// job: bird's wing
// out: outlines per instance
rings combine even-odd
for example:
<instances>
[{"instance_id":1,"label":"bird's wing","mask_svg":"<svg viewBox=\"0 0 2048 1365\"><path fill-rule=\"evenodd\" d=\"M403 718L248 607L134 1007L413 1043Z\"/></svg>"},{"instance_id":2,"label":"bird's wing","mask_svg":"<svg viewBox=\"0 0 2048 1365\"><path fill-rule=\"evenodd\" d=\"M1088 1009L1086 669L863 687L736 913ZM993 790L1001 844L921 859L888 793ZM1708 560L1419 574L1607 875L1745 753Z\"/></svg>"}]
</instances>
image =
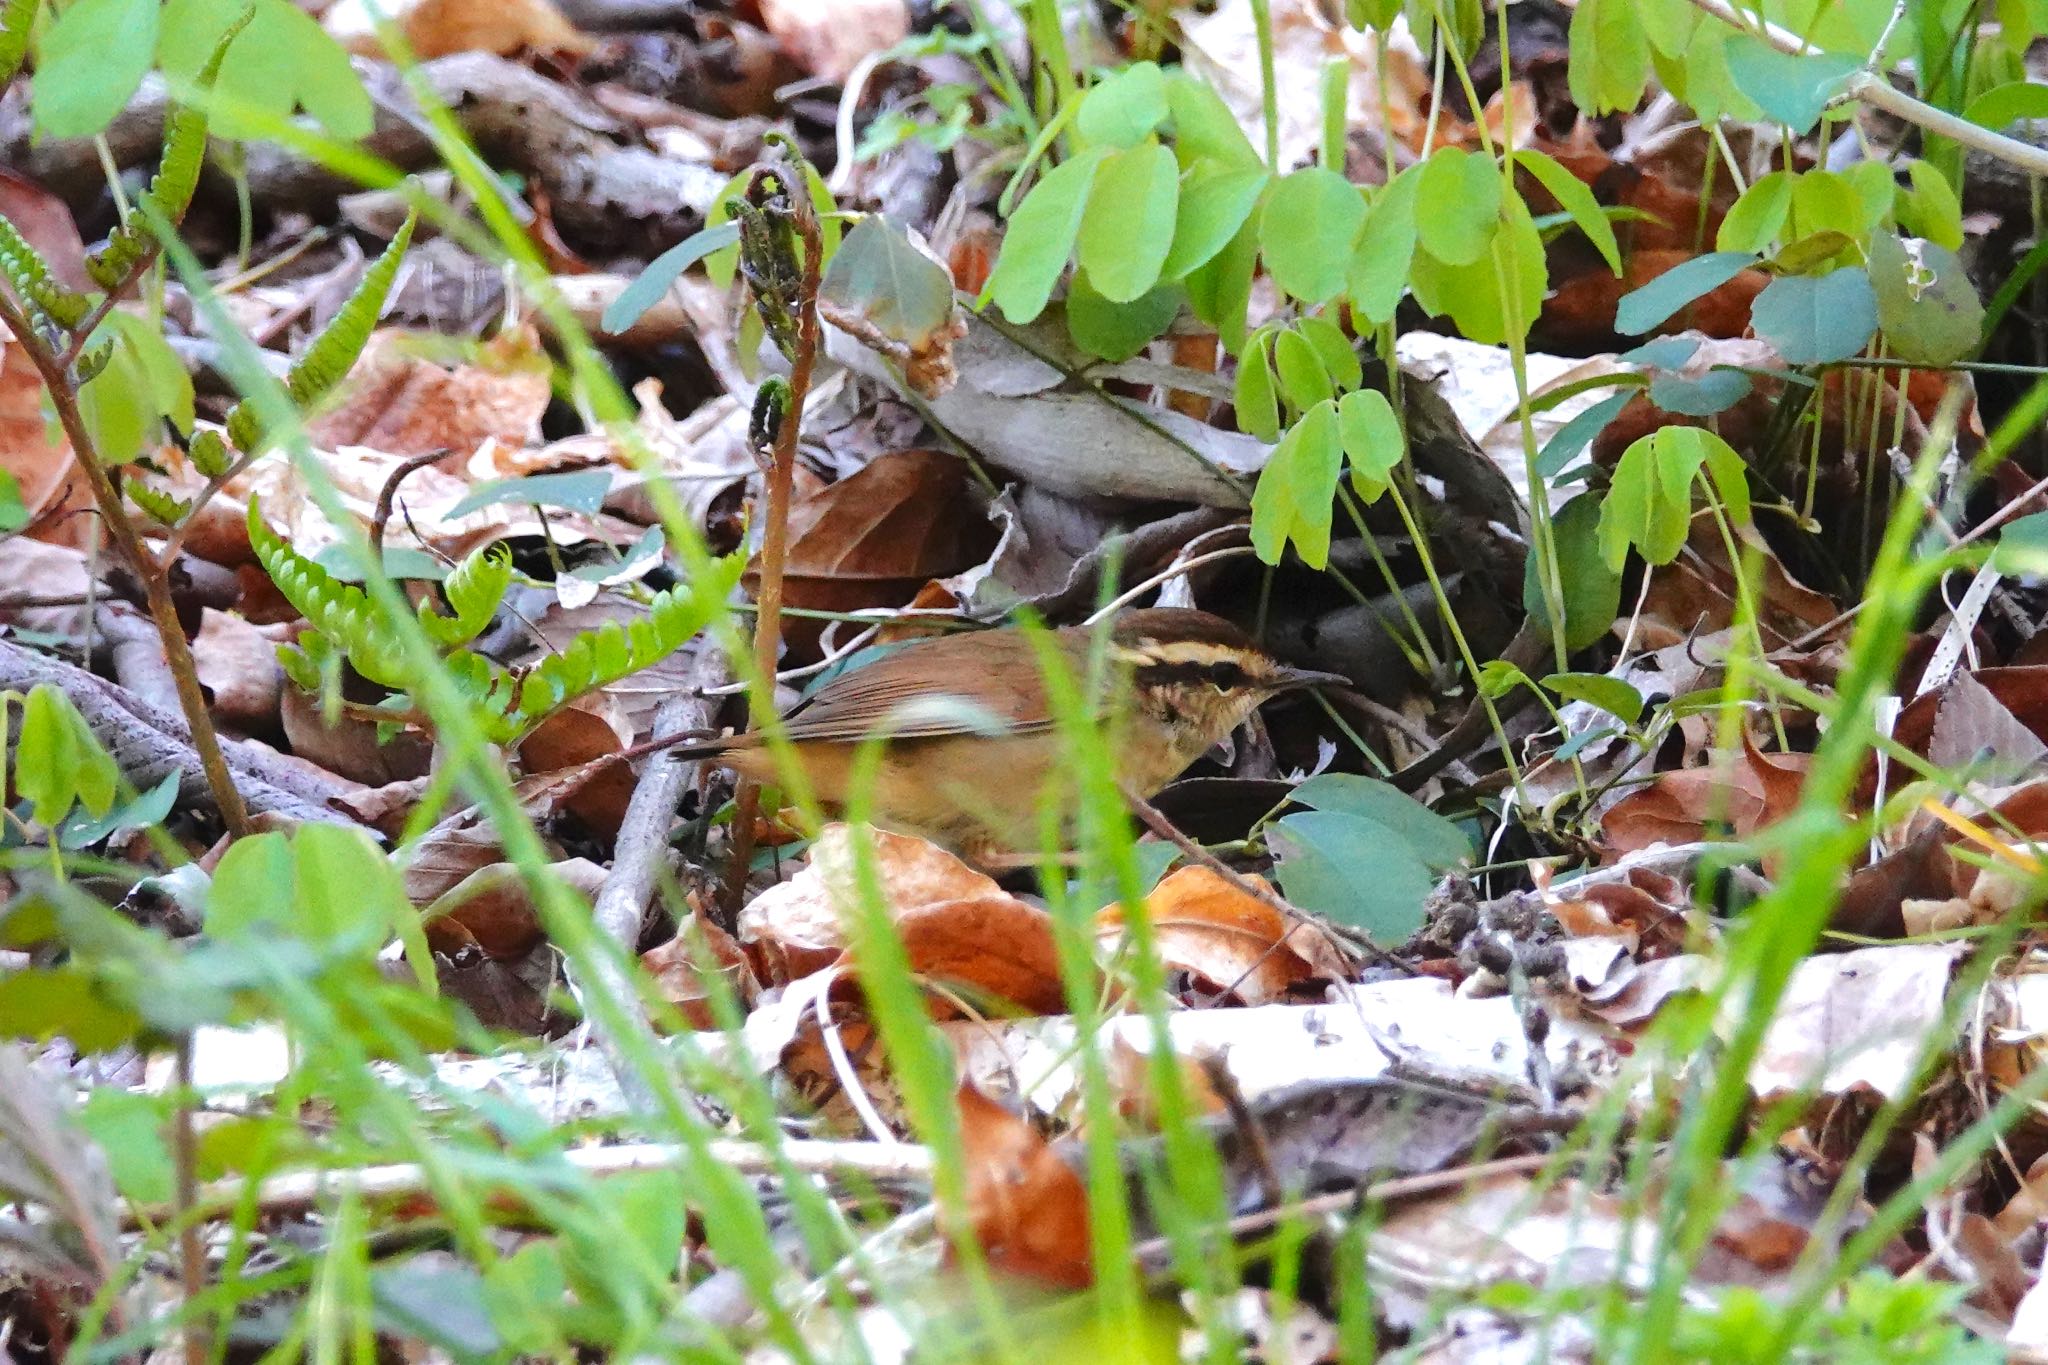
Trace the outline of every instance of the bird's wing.
<instances>
[{"instance_id":1,"label":"bird's wing","mask_svg":"<svg viewBox=\"0 0 2048 1365\"><path fill-rule=\"evenodd\" d=\"M789 739L854 743L876 733L895 739L939 738L977 732L970 706L1017 734L1050 728L1051 724L1037 653L1022 632L1007 630L953 635L909 645L830 682L783 718ZM901 715L903 709L917 703L933 704L933 714ZM948 696L966 704L956 715L937 709Z\"/></svg>"}]
</instances>

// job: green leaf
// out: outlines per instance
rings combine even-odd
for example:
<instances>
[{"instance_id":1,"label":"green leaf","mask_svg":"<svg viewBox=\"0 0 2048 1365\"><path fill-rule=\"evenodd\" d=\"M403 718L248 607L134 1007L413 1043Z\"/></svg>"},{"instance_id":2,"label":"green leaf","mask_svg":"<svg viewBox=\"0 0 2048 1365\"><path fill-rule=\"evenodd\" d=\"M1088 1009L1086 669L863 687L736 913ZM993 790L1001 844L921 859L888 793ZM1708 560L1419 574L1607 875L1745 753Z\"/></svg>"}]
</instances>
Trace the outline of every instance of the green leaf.
<instances>
[{"instance_id":1,"label":"green leaf","mask_svg":"<svg viewBox=\"0 0 2048 1365\"><path fill-rule=\"evenodd\" d=\"M110 995L96 974L75 965L48 969L26 968L0 975L0 1037L45 1041L60 1035L81 1053L108 1052L133 1040L143 1025L140 1015Z\"/></svg>"},{"instance_id":2,"label":"green leaf","mask_svg":"<svg viewBox=\"0 0 2048 1365\"><path fill-rule=\"evenodd\" d=\"M1136 63L1097 84L1083 99L1076 120L1075 129L1088 144L1101 144L1116 148L1133 148L1158 128L1170 112L1164 73L1155 62L1146 61Z\"/></svg>"},{"instance_id":3,"label":"green leaf","mask_svg":"<svg viewBox=\"0 0 2048 1365\"><path fill-rule=\"evenodd\" d=\"M1246 336L1248 308L1259 255L1256 219L1248 217L1230 243L1207 263L1193 271L1185 279L1190 308L1197 318L1215 328L1226 350L1236 353L1243 346Z\"/></svg>"},{"instance_id":4,"label":"green leaf","mask_svg":"<svg viewBox=\"0 0 2048 1365\"><path fill-rule=\"evenodd\" d=\"M1613 675L1581 672L1566 672L1551 675L1543 680L1543 684L1561 697L1585 702L1616 716L1631 726L1639 719L1644 708L1644 699L1636 688L1622 679Z\"/></svg>"},{"instance_id":5,"label":"green leaf","mask_svg":"<svg viewBox=\"0 0 2048 1365\"><path fill-rule=\"evenodd\" d=\"M1249 341L1240 357L1235 379L1233 403L1239 429L1263 441L1272 442L1278 439L1280 428L1279 408L1267 342L1268 333L1263 329Z\"/></svg>"},{"instance_id":6,"label":"green leaf","mask_svg":"<svg viewBox=\"0 0 2048 1365\"><path fill-rule=\"evenodd\" d=\"M89 1093L84 1104L74 1111L78 1123L103 1153L122 1197L138 1203L166 1203L175 1197L175 1165L164 1136L170 1131L171 1097L126 1091L112 1086L96 1086Z\"/></svg>"},{"instance_id":7,"label":"green leaf","mask_svg":"<svg viewBox=\"0 0 2048 1365\"><path fill-rule=\"evenodd\" d=\"M1176 68L1167 78L1167 98L1173 121L1177 154L1190 166L1202 160L1213 160L1235 168L1265 170L1260 154L1246 136L1235 115L1209 83Z\"/></svg>"},{"instance_id":8,"label":"green leaf","mask_svg":"<svg viewBox=\"0 0 2048 1365\"><path fill-rule=\"evenodd\" d=\"M173 85L196 82L224 33L254 6L248 28L230 49L213 87L220 100L207 106L213 133L222 138L249 139L266 135L260 119L284 119L301 108L339 140L366 138L374 126L371 102L344 49L311 17L286 0L168 0L164 7L159 59Z\"/></svg>"},{"instance_id":9,"label":"green leaf","mask_svg":"<svg viewBox=\"0 0 2048 1365\"><path fill-rule=\"evenodd\" d=\"M1319 570L1327 565L1332 521L1332 505L1343 456L1334 404L1325 401L1306 412L1275 447L1255 487L1252 505L1252 542L1260 558L1269 565L1277 563L1290 540L1304 564Z\"/></svg>"},{"instance_id":10,"label":"green leaf","mask_svg":"<svg viewBox=\"0 0 2048 1365\"><path fill-rule=\"evenodd\" d=\"M31 93L36 127L47 135L63 138L89 137L101 133L127 104L151 65L155 53L160 12L157 0L76 0L60 13L42 40Z\"/></svg>"},{"instance_id":11,"label":"green leaf","mask_svg":"<svg viewBox=\"0 0 2048 1365\"><path fill-rule=\"evenodd\" d=\"M1748 374L1733 368L1717 367L1697 376L1674 372L1656 373L1647 388L1650 401L1666 412L1684 416L1707 417L1725 411L1750 394L1754 384Z\"/></svg>"},{"instance_id":12,"label":"green leaf","mask_svg":"<svg viewBox=\"0 0 2048 1365\"><path fill-rule=\"evenodd\" d=\"M1356 774L1326 773L1311 778L1297 786L1291 794L1293 802L1315 809L1372 820L1394 832L1412 853L1435 872L1446 872L1470 861L1474 854L1472 842L1465 830L1392 785Z\"/></svg>"},{"instance_id":13,"label":"green leaf","mask_svg":"<svg viewBox=\"0 0 2048 1365\"><path fill-rule=\"evenodd\" d=\"M1735 33L1727 41L1727 65L1738 89L1759 106L1770 120L1787 125L1796 136L1812 131L1826 107L1863 63L1853 55L1832 53L1787 54L1750 33Z\"/></svg>"},{"instance_id":14,"label":"green leaf","mask_svg":"<svg viewBox=\"0 0 2048 1365\"><path fill-rule=\"evenodd\" d=\"M1897 191L1896 208L1901 224L1911 234L1926 239L1951 252L1960 250L1963 240L1960 203L1955 192L1941 171L1929 162L1916 159L1908 164L1911 189L1901 188Z\"/></svg>"},{"instance_id":15,"label":"green leaf","mask_svg":"<svg viewBox=\"0 0 2048 1365\"><path fill-rule=\"evenodd\" d=\"M1312 315L1299 318L1294 327L1314 348L1324 368L1339 391L1355 390L1363 381L1363 368L1350 339L1336 322L1323 315Z\"/></svg>"},{"instance_id":16,"label":"green leaf","mask_svg":"<svg viewBox=\"0 0 2048 1365\"><path fill-rule=\"evenodd\" d=\"M1932 242L1919 239L1903 240L1890 233L1879 233L1870 241L1869 274L1875 298L1876 317L1892 353L1910 363L1943 367L1974 355L1981 343L1986 310L1956 253Z\"/></svg>"},{"instance_id":17,"label":"green leaf","mask_svg":"<svg viewBox=\"0 0 2048 1365\"><path fill-rule=\"evenodd\" d=\"M0 0L0 88L6 87L21 68L27 53L38 9L38 0Z\"/></svg>"},{"instance_id":18,"label":"green leaf","mask_svg":"<svg viewBox=\"0 0 2048 1365\"><path fill-rule=\"evenodd\" d=\"M846 236L821 280L819 300L872 326L881 335L919 350L930 344L938 332L953 325L955 308L953 279L945 267L915 246L903 230L876 213L862 218Z\"/></svg>"},{"instance_id":19,"label":"green leaf","mask_svg":"<svg viewBox=\"0 0 2048 1365\"><path fill-rule=\"evenodd\" d=\"M181 774L173 771L150 789L131 800L115 805L103 814L93 818L81 810L75 809L60 823L56 831L59 846L67 849L80 849L96 844L121 830L142 829L161 824L170 814L179 792Z\"/></svg>"},{"instance_id":20,"label":"green leaf","mask_svg":"<svg viewBox=\"0 0 2048 1365\"><path fill-rule=\"evenodd\" d=\"M25 503L19 483L11 472L0 469L0 534L12 533L21 529L29 523L30 515Z\"/></svg>"},{"instance_id":21,"label":"green leaf","mask_svg":"<svg viewBox=\"0 0 2048 1365\"><path fill-rule=\"evenodd\" d=\"M1621 582L1619 571L1609 566L1603 555L1599 535L1602 512L1599 498L1589 493L1574 498L1553 512L1551 541L1558 561L1567 650L1575 652L1588 647L1609 633L1619 613ZM1551 623L1548 595L1539 577L1538 557L1533 549L1526 559L1523 604L1532 622L1548 631Z\"/></svg>"},{"instance_id":22,"label":"green leaf","mask_svg":"<svg viewBox=\"0 0 2048 1365\"><path fill-rule=\"evenodd\" d=\"M1997 571L2008 576L2048 577L2048 511L2017 517L2003 528L1990 556L1990 562Z\"/></svg>"},{"instance_id":23,"label":"green leaf","mask_svg":"<svg viewBox=\"0 0 2048 1365\"><path fill-rule=\"evenodd\" d=\"M1760 177L1740 196L1724 218L1715 238L1719 251L1760 253L1775 241L1789 218L1795 176L1780 169Z\"/></svg>"},{"instance_id":24,"label":"green leaf","mask_svg":"<svg viewBox=\"0 0 2048 1365\"><path fill-rule=\"evenodd\" d=\"M1342 175L1323 167L1310 167L1281 178L1268 192L1260 221L1260 240L1265 262L1276 284L1292 296L1311 305L1325 302L1342 291L1354 244L1365 217L1365 204L1356 189Z\"/></svg>"},{"instance_id":25,"label":"green leaf","mask_svg":"<svg viewBox=\"0 0 2048 1365\"><path fill-rule=\"evenodd\" d=\"M1584 113L1597 114L1632 111L1640 100L1649 75L1651 49L1634 11L1635 0L1582 0L1571 16L1568 38L1568 86L1573 101Z\"/></svg>"},{"instance_id":26,"label":"green leaf","mask_svg":"<svg viewBox=\"0 0 2048 1365\"><path fill-rule=\"evenodd\" d=\"M1793 190L1788 239L1794 242L1820 232L1835 231L1859 239L1874 226L1881 208L1875 210L1854 182L1843 175L1825 170L1811 170L1798 175Z\"/></svg>"},{"instance_id":27,"label":"green leaf","mask_svg":"<svg viewBox=\"0 0 2048 1365\"><path fill-rule=\"evenodd\" d=\"M1557 201L1596 248L1616 276L1621 276L1622 266L1618 243L1611 223L1587 185L1554 159L1539 151L1522 150L1515 153L1516 162L1529 171Z\"/></svg>"},{"instance_id":28,"label":"green leaf","mask_svg":"<svg viewBox=\"0 0 2048 1365\"><path fill-rule=\"evenodd\" d=\"M1030 322L1041 314L1070 256L1080 230L1096 171L1109 154L1106 148L1093 148L1049 171L1029 193L1008 222L1000 255L989 282L990 296L1009 321L1021 323Z\"/></svg>"},{"instance_id":29,"label":"green leaf","mask_svg":"<svg viewBox=\"0 0 2048 1365\"><path fill-rule=\"evenodd\" d=\"M1112 154L1099 168L1078 234L1079 260L1095 289L1112 302L1129 302L1149 292L1160 278L1160 270L1170 249L1179 207L1178 165L1171 151L1155 141Z\"/></svg>"},{"instance_id":30,"label":"green leaf","mask_svg":"<svg viewBox=\"0 0 2048 1365\"><path fill-rule=\"evenodd\" d=\"M693 234L655 258L605 309L599 324L607 334L618 334L629 328L662 298L685 271L711 253L736 243L739 235L738 223L727 222L714 227L707 227Z\"/></svg>"},{"instance_id":31,"label":"green leaf","mask_svg":"<svg viewBox=\"0 0 2048 1365\"><path fill-rule=\"evenodd\" d=\"M592 516L601 509L611 486L612 473L609 469L597 468L563 473L545 474L489 481L476 486L443 515L449 520L457 519L486 506L504 503L562 507Z\"/></svg>"},{"instance_id":32,"label":"green leaf","mask_svg":"<svg viewBox=\"0 0 2048 1365\"><path fill-rule=\"evenodd\" d=\"M1293 329L1283 329L1276 334L1274 344L1274 363L1280 382L1281 390L1295 410L1305 412L1316 405L1335 399L1335 387L1314 345Z\"/></svg>"},{"instance_id":33,"label":"green leaf","mask_svg":"<svg viewBox=\"0 0 2048 1365\"><path fill-rule=\"evenodd\" d=\"M1375 389L1359 389L1345 394L1338 405L1339 440L1350 465L1352 486L1367 504L1375 503L1388 489L1393 471L1400 465L1404 452L1401 427L1387 397Z\"/></svg>"},{"instance_id":34,"label":"green leaf","mask_svg":"<svg viewBox=\"0 0 2048 1365\"><path fill-rule=\"evenodd\" d=\"M1453 147L1441 147L1421 167L1417 192L1416 217L1422 246L1442 264L1460 266L1473 264L1485 253L1500 223L1501 173L1489 157Z\"/></svg>"},{"instance_id":35,"label":"green leaf","mask_svg":"<svg viewBox=\"0 0 2048 1365\"><path fill-rule=\"evenodd\" d=\"M1864 348L1877 328L1877 302L1868 274L1861 268L1844 268L1819 277L1783 276L1773 279L1752 305L1752 324L1757 333L1773 343L1786 361L1796 365L1828 363L1855 355Z\"/></svg>"},{"instance_id":36,"label":"green leaf","mask_svg":"<svg viewBox=\"0 0 2048 1365\"><path fill-rule=\"evenodd\" d=\"M1486 344L1504 345L1513 334L1524 338L1539 315L1548 282L1542 238L1519 194L1507 197L1501 229L1495 234L1489 250L1491 268L1447 266L1426 250L1417 252L1412 265L1411 284L1418 302L1433 315L1448 314L1465 338Z\"/></svg>"},{"instance_id":37,"label":"green leaf","mask_svg":"<svg viewBox=\"0 0 2048 1365\"><path fill-rule=\"evenodd\" d=\"M1758 258L1752 253L1716 252L1695 257L1669 270L1621 298L1617 306L1616 331L1626 335L1646 334L1683 308L1754 266Z\"/></svg>"},{"instance_id":38,"label":"green leaf","mask_svg":"<svg viewBox=\"0 0 2048 1365\"><path fill-rule=\"evenodd\" d=\"M1380 325L1390 321L1408 288L1410 269L1418 239L1416 204L1421 179L1419 165L1402 172L1373 196L1347 272L1347 290L1353 308L1371 324Z\"/></svg>"},{"instance_id":39,"label":"green leaf","mask_svg":"<svg viewBox=\"0 0 2048 1365\"><path fill-rule=\"evenodd\" d=\"M25 701L13 776L16 793L31 803L33 820L54 830L76 801L92 816L104 815L112 805L119 777L117 768L68 697L51 684L36 684Z\"/></svg>"},{"instance_id":40,"label":"green leaf","mask_svg":"<svg viewBox=\"0 0 2048 1365\"><path fill-rule=\"evenodd\" d=\"M1195 165L1182 185L1171 247L1160 269L1161 278L1178 279L1214 258L1230 242L1254 211L1270 177L1263 167L1237 169L1211 161Z\"/></svg>"},{"instance_id":41,"label":"green leaf","mask_svg":"<svg viewBox=\"0 0 2048 1365\"><path fill-rule=\"evenodd\" d=\"M1706 467L1734 521L1746 521L1750 511L1741 457L1720 437L1699 427L1666 426L1631 443L1617 464L1600 515L1598 535L1602 557L1610 570L1619 573L1632 545L1652 565L1672 562L1683 546L1689 529L1694 478Z\"/></svg>"},{"instance_id":42,"label":"green leaf","mask_svg":"<svg viewBox=\"0 0 2048 1365\"><path fill-rule=\"evenodd\" d=\"M1268 836L1278 855L1276 874L1284 895L1297 906L1390 943L1404 939L1423 924L1425 902L1435 882L1429 868L1397 832L1379 821L1337 811L1310 811L1287 816L1272 827Z\"/></svg>"},{"instance_id":43,"label":"green leaf","mask_svg":"<svg viewBox=\"0 0 2048 1365\"><path fill-rule=\"evenodd\" d=\"M1633 390L1624 390L1601 400L1573 417L1555 432L1539 453L1535 466L1536 476L1551 480L1565 470L1598 436L1634 396Z\"/></svg>"},{"instance_id":44,"label":"green leaf","mask_svg":"<svg viewBox=\"0 0 2048 1365\"><path fill-rule=\"evenodd\" d=\"M1187 296L1179 283L1164 282L1136 301L1117 303L1105 299L1095 290L1091 279L1084 270L1073 277L1066 302L1066 319L1072 340L1087 353L1114 364L1134 357L1170 326Z\"/></svg>"},{"instance_id":45,"label":"green leaf","mask_svg":"<svg viewBox=\"0 0 2048 1365\"><path fill-rule=\"evenodd\" d=\"M1963 118L1982 127L1999 132L2018 120L2048 120L2048 84L2022 80L1999 85L1975 97L1963 110Z\"/></svg>"}]
</instances>

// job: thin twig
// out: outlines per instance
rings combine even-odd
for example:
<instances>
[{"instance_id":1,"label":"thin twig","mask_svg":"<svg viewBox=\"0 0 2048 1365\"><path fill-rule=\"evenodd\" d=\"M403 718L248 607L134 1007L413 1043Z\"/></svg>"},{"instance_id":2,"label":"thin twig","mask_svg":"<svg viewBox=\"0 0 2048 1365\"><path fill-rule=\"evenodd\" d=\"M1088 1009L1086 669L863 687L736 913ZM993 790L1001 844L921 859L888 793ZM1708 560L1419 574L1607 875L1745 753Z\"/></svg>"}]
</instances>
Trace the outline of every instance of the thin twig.
<instances>
[{"instance_id":1,"label":"thin twig","mask_svg":"<svg viewBox=\"0 0 2048 1365\"><path fill-rule=\"evenodd\" d=\"M196 1147L193 1113L197 1098L193 1083L193 1039L189 1031L179 1038L175 1054L175 1084L177 1096L172 1135L181 1288L188 1303L196 1302L206 1287L206 1254L199 1220L189 1215L197 1204ZM212 1339L203 1314L193 1314L181 1332L187 1365L205 1365L211 1358Z\"/></svg>"},{"instance_id":2,"label":"thin twig","mask_svg":"<svg viewBox=\"0 0 2048 1365\"><path fill-rule=\"evenodd\" d=\"M368 541L372 560L381 572L384 559L384 535L393 511L398 488L409 475L444 458L450 453L446 446L404 459L390 471L379 491L368 532Z\"/></svg>"},{"instance_id":3,"label":"thin twig","mask_svg":"<svg viewBox=\"0 0 2048 1365\"><path fill-rule=\"evenodd\" d=\"M1851 76L1844 87L1843 98L1853 99L1931 132L1999 159L2036 176L2048 175L2048 151L1977 125L1898 90L1880 72L1864 69ZM1796 56L1819 50L1793 32L1740 10L1728 0L1690 0L1695 7L1729 25L1762 39L1778 51ZM1881 61L1881 51L1872 58Z\"/></svg>"}]
</instances>

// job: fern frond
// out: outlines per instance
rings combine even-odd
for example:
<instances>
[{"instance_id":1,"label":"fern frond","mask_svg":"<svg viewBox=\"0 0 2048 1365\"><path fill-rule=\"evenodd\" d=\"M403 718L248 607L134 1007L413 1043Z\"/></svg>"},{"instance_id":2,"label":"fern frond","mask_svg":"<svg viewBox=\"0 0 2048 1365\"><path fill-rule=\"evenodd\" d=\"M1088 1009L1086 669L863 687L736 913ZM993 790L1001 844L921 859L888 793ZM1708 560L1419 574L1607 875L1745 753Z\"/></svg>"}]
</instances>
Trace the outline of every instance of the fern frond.
<instances>
[{"instance_id":1,"label":"fern frond","mask_svg":"<svg viewBox=\"0 0 2048 1365\"><path fill-rule=\"evenodd\" d=\"M327 326L311 343L287 375L286 386L295 404L303 410L327 394L344 377L366 346L415 229L416 215L409 213L404 223ZM244 401L230 412L226 425L230 442L245 453L254 451L266 436L256 412Z\"/></svg>"},{"instance_id":2,"label":"fern frond","mask_svg":"<svg viewBox=\"0 0 2048 1365\"><path fill-rule=\"evenodd\" d=\"M37 10L37 0L4 0L0 5L0 87L7 85L18 72L26 56Z\"/></svg>"},{"instance_id":3,"label":"fern frond","mask_svg":"<svg viewBox=\"0 0 2048 1365\"><path fill-rule=\"evenodd\" d=\"M207 146L207 119L201 108L180 103L170 106L163 128L164 150L157 170L140 197L151 204L163 221L174 226L181 222L195 194ZM143 222L142 215L133 215L109 236L107 246L87 257L86 269L101 286L111 291L124 284L132 270L146 259L154 242L154 234ZM255 11L249 8L223 33L197 79L200 89L212 88L230 45L253 18Z\"/></svg>"},{"instance_id":4,"label":"fern frond","mask_svg":"<svg viewBox=\"0 0 2048 1365\"><path fill-rule=\"evenodd\" d=\"M27 241L4 215L0 215L0 272L19 297L60 327L68 330L82 320L90 308L89 299L55 280L42 254Z\"/></svg>"},{"instance_id":5,"label":"fern frond","mask_svg":"<svg viewBox=\"0 0 2048 1365\"><path fill-rule=\"evenodd\" d=\"M382 686L404 688L411 678L400 643L372 600L357 586L341 582L316 562L296 552L262 520L258 500L251 498L248 516L248 533L255 555L281 593L317 630L329 636L363 677Z\"/></svg>"},{"instance_id":6,"label":"fern frond","mask_svg":"<svg viewBox=\"0 0 2048 1365\"><path fill-rule=\"evenodd\" d=\"M500 543L471 552L447 577L441 590L456 613L451 617L427 607L419 612L420 624L437 644L447 649L470 642L490 624L512 581L513 567L510 550Z\"/></svg>"},{"instance_id":7,"label":"fern frond","mask_svg":"<svg viewBox=\"0 0 2048 1365\"><path fill-rule=\"evenodd\" d=\"M74 367L77 381L81 386L98 377L106 368L114 355L115 341L109 338L81 353Z\"/></svg>"},{"instance_id":8,"label":"fern frond","mask_svg":"<svg viewBox=\"0 0 2048 1365\"><path fill-rule=\"evenodd\" d=\"M197 432L189 443L187 455L196 471L208 479L218 479L232 467L232 458L225 441L218 430L207 428Z\"/></svg>"},{"instance_id":9,"label":"fern frond","mask_svg":"<svg viewBox=\"0 0 2048 1365\"><path fill-rule=\"evenodd\" d=\"M125 482L125 492L130 501L152 519L167 527L176 527L190 511L191 504L131 476Z\"/></svg>"},{"instance_id":10,"label":"fern frond","mask_svg":"<svg viewBox=\"0 0 2048 1365\"><path fill-rule=\"evenodd\" d=\"M578 695L600 688L660 661L695 636L730 595L744 567L743 558L737 554L715 561L712 579L705 584L680 586L655 596L646 615L626 627L615 621L576 636L560 652L542 661L520 679L517 707L510 718L517 734Z\"/></svg>"}]
</instances>

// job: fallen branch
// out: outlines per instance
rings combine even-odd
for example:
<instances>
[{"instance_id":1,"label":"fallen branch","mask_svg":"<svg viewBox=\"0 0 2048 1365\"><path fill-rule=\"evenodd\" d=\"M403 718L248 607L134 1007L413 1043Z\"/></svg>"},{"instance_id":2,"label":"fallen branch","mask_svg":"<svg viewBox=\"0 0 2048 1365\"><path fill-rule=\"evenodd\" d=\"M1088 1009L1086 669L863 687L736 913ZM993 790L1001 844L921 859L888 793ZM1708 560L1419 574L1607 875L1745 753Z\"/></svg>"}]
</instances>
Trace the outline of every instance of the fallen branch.
<instances>
[{"instance_id":1,"label":"fallen branch","mask_svg":"<svg viewBox=\"0 0 2048 1365\"><path fill-rule=\"evenodd\" d=\"M711 1160L746 1175L770 1175L792 1169L826 1177L922 1182L929 1181L934 1162L928 1148L906 1143L839 1142L793 1139L773 1145L718 1139L705 1144ZM271 1215L306 1211L325 1199L349 1195L372 1200L431 1193L432 1184L424 1165L405 1163L351 1169L298 1172L266 1178L256 1185L255 1204L259 1213ZM642 1143L572 1150L561 1153L561 1159L582 1173L599 1177L680 1167L691 1150L683 1144ZM248 1181L229 1179L199 1185L190 1208L202 1217L218 1216L234 1210L247 1195ZM168 1221L176 1211L165 1205L127 1206L122 1225L131 1230Z\"/></svg>"},{"instance_id":2,"label":"fallen branch","mask_svg":"<svg viewBox=\"0 0 2048 1365\"><path fill-rule=\"evenodd\" d=\"M24 692L42 682L64 691L132 785L144 791L174 772L180 776L180 802L219 813L184 721L89 671L0 639L0 689ZM356 823L329 802L356 787L337 778L329 785L301 767L283 761L257 745L225 739L221 745L234 783L251 815L268 813L296 822Z\"/></svg>"}]
</instances>

